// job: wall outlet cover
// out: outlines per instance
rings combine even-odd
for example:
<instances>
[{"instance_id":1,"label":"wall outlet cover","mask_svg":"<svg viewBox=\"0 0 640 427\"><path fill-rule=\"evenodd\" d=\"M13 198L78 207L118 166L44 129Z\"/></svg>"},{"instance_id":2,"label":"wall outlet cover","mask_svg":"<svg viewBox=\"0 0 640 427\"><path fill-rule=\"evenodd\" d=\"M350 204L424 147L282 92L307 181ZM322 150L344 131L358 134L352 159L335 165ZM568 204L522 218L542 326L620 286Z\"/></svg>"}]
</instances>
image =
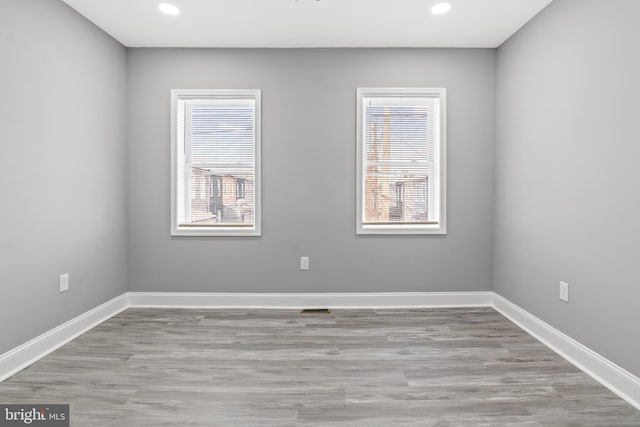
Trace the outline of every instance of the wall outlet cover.
<instances>
[{"instance_id":1,"label":"wall outlet cover","mask_svg":"<svg viewBox=\"0 0 640 427\"><path fill-rule=\"evenodd\" d=\"M59 276L59 292L64 292L68 291L69 287L69 274L67 273Z\"/></svg>"},{"instance_id":2,"label":"wall outlet cover","mask_svg":"<svg viewBox=\"0 0 640 427\"><path fill-rule=\"evenodd\" d=\"M569 284L561 281L559 285L559 296L562 301L569 302Z\"/></svg>"}]
</instances>

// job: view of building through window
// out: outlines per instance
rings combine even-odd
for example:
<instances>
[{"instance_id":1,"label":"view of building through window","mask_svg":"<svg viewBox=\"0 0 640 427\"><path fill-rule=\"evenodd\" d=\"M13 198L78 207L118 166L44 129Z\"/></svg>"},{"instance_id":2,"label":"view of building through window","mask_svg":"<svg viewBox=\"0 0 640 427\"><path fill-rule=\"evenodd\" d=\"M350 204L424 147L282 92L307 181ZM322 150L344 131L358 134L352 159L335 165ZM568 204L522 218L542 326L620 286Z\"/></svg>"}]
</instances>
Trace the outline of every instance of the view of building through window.
<instances>
[{"instance_id":1,"label":"view of building through window","mask_svg":"<svg viewBox=\"0 0 640 427\"><path fill-rule=\"evenodd\" d=\"M254 227L256 220L256 110L255 99L251 97L226 96L191 98L186 97L178 99L176 108L177 124L177 175L176 190L177 227L193 229L240 227Z\"/></svg>"},{"instance_id":2,"label":"view of building through window","mask_svg":"<svg viewBox=\"0 0 640 427\"><path fill-rule=\"evenodd\" d=\"M253 224L254 212L254 206L253 175L221 175L214 169L209 169L194 167L191 174L191 218L193 223L210 224L224 223L229 224Z\"/></svg>"},{"instance_id":3,"label":"view of building through window","mask_svg":"<svg viewBox=\"0 0 640 427\"><path fill-rule=\"evenodd\" d=\"M193 225L209 225L213 224L243 226L253 224L255 204L254 189L254 107L252 102L246 101L209 100L186 105L189 110L187 117L191 119L187 126L187 134L190 138L186 146L190 148L190 184L189 203L190 211L187 217Z\"/></svg>"},{"instance_id":4,"label":"view of building through window","mask_svg":"<svg viewBox=\"0 0 640 427\"><path fill-rule=\"evenodd\" d=\"M433 125L430 126L429 110L434 111L424 103L408 102L404 105L396 99L385 100L378 98L365 103L364 157L363 161L364 195L363 223L368 224L405 223L422 224L438 221L430 213L429 207L431 194L428 189L433 185L434 163ZM433 102L425 99L425 103Z\"/></svg>"}]
</instances>

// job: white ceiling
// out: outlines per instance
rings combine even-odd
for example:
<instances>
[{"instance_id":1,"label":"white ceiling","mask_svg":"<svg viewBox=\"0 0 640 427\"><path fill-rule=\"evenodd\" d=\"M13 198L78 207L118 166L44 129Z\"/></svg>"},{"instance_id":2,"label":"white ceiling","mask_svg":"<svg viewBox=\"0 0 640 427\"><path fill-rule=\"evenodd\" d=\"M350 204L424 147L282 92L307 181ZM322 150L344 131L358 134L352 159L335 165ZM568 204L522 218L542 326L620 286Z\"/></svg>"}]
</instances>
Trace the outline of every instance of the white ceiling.
<instances>
[{"instance_id":1,"label":"white ceiling","mask_svg":"<svg viewBox=\"0 0 640 427\"><path fill-rule=\"evenodd\" d=\"M454 6L448 14L435 16L430 13L431 6L443 0L62 0L125 45L131 47L485 47L494 48L501 44L553 0L448 0ZM163 15L157 7L160 2L173 3L182 10L178 16Z\"/></svg>"}]
</instances>

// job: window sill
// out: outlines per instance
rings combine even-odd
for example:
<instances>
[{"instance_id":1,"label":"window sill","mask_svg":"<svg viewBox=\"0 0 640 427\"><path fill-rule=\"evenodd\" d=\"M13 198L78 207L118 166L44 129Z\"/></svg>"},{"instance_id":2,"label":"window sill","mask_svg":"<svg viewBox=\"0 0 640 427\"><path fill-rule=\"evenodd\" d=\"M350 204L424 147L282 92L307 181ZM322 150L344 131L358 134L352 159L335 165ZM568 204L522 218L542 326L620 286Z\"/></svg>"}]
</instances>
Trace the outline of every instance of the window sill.
<instances>
[{"instance_id":1,"label":"window sill","mask_svg":"<svg viewBox=\"0 0 640 427\"><path fill-rule=\"evenodd\" d=\"M203 237L240 237L244 236L249 237L261 236L261 232L259 228L229 227L220 228L214 227L200 227L196 228L188 227L178 227L171 230L171 236Z\"/></svg>"},{"instance_id":2,"label":"window sill","mask_svg":"<svg viewBox=\"0 0 640 427\"><path fill-rule=\"evenodd\" d=\"M356 235L447 235L446 228L441 224L435 224L433 225L358 225Z\"/></svg>"}]
</instances>

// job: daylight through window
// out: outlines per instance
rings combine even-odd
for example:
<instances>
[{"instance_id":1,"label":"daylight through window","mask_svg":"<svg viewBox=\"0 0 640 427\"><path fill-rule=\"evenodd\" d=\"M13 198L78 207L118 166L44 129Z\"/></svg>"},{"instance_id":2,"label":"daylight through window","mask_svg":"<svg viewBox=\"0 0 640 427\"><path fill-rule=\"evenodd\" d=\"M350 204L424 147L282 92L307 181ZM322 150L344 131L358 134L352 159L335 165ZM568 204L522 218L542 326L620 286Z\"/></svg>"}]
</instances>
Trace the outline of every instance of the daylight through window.
<instances>
[{"instance_id":1,"label":"daylight through window","mask_svg":"<svg viewBox=\"0 0 640 427\"><path fill-rule=\"evenodd\" d=\"M173 93L173 104L175 131L173 146L174 165L173 222L172 233L176 235L260 235L260 193L259 176L260 148L260 91L178 91Z\"/></svg>"},{"instance_id":2,"label":"daylight through window","mask_svg":"<svg viewBox=\"0 0 640 427\"><path fill-rule=\"evenodd\" d=\"M378 89L358 89L358 213L357 230L359 234L445 234L444 201L444 89Z\"/></svg>"}]
</instances>

